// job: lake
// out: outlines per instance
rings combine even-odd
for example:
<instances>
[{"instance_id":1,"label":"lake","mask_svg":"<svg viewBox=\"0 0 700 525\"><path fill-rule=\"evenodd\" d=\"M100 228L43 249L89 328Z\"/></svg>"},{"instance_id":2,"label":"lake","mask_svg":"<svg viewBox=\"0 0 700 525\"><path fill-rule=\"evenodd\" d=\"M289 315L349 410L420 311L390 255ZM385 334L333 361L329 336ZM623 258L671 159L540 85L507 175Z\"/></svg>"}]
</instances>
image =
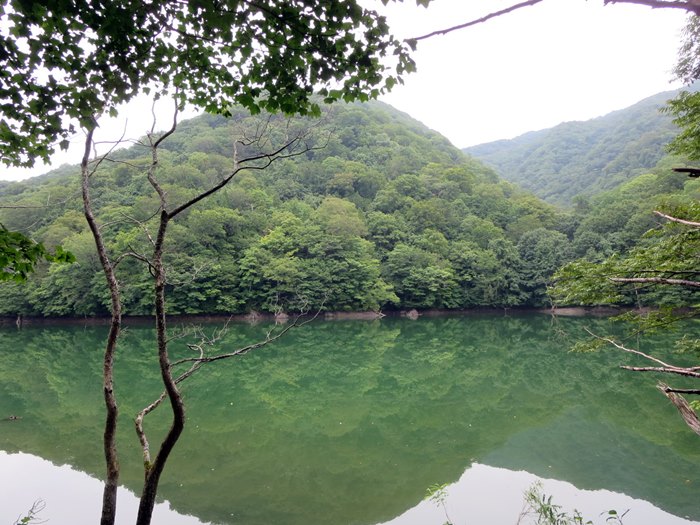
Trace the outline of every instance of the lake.
<instances>
[{"instance_id":1,"label":"lake","mask_svg":"<svg viewBox=\"0 0 700 525\"><path fill-rule=\"evenodd\" d=\"M516 523L523 504L523 492L539 479L555 503L578 509L597 524L606 522L600 512L629 510L624 525L667 525L700 523L700 438L687 429L672 405L655 389L656 377L619 370L618 365L631 360L612 349L587 355L567 351L587 326L600 333L613 333L620 328L605 319L478 314L452 317L366 321L319 321L287 334L283 340L236 359L207 366L182 386L188 409L187 427L161 480L159 505L154 523L271 525L358 524L443 525L444 511L424 498L429 485L448 483L447 511L455 524ZM101 363L106 327L27 326L21 330L0 327L0 420L16 414L21 420L0 422L0 523L12 523L38 498L47 502L41 517L53 523L92 524L98 522L103 466L101 440L104 415L101 398ZM119 523L132 523L142 478L141 455L131 421L139 409L153 401L160 391L152 328L128 327L117 357L115 383L121 412L119 443L122 466ZM231 349L263 338L272 325L232 324L220 347ZM659 336L638 342L642 349L690 364L692 356L669 355L669 339ZM154 449L167 421L165 404L147 418L146 427ZM174 342L173 356L188 356L186 336ZM698 337L700 325L687 323L683 330ZM215 326L202 327L210 335Z\"/></svg>"}]
</instances>

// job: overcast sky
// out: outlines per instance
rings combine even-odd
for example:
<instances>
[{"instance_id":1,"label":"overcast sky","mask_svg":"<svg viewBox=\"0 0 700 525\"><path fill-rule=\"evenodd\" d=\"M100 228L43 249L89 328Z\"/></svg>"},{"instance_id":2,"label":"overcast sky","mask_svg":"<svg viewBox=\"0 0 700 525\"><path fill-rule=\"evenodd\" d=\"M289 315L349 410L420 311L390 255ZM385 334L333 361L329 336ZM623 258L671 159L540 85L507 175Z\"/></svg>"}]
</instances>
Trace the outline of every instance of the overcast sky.
<instances>
[{"instance_id":1,"label":"overcast sky","mask_svg":"<svg viewBox=\"0 0 700 525\"><path fill-rule=\"evenodd\" d=\"M503 138L511 138L527 131L550 127L564 121L589 119L630 105L650 95L680 86L669 83L686 15L680 10L650 8L633 5L604 5L602 0L545 0L540 3L468 28L420 42L415 57L419 73L407 79L405 84L383 99L443 134L460 148ZM495 0L435 0L428 9L413 9L409 17L406 6L387 10L400 36L414 36L477 18L517 2Z\"/></svg>"},{"instance_id":2,"label":"overcast sky","mask_svg":"<svg viewBox=\"0 0 700 525\"><path fill-rule=\"evenodd\" d=\"M604 5L602 0L545 0L540 3L469 28L419 42L415 58L418 70L382 99L441 133L460 148L503 138L511 138L527 131L547 128L565 121L590 119L627 106L658 92L679 87L670 82L685 16L683 10L653 9L634 5ZM513 0L434 0L428 9L413 6L414 0L383 8L378 0L366 0L388 16L393 31L401 38L413 37L480 17L518 2ZM141 136L150 125L150 104L142 100L121 112L129 121L128 136ZM31 170L0 168L0 179L20 179L46 172L50 167L38 166ZM101 122L102 139L119 137L127 120L123 117L117 121ZM76 137L75 147L53 159L52 166L79 162L81 137Z\"/></svg>"}]
</instances>

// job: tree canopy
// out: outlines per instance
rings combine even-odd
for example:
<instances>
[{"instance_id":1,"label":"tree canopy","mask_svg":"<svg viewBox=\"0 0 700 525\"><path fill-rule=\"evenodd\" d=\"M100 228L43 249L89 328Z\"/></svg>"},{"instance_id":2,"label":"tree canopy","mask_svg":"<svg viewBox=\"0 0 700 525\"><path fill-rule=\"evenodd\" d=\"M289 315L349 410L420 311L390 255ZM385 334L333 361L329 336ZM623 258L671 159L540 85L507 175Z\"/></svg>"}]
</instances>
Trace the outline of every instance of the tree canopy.
<instances>
[{"instance_id":1,"label":"tree canopy","mask_svg":"<svg viewBox=\"0 0 700 525\"><path fill-rule=\"evenodd\" d=\"M402 76L415 69L408 44L393 37L384 17L354 1L331 0L322 2L275 0L263 2L232 0L102 2L91 0L36 2L5 0L0 4L0 159L5 165L33 166L36 159L48 160L57 147L68 148L69 138L80 127L93 126L103 114L116 114L117 106L142 93L172 96L179 105L191 104L212 113L229 114L234 104L255 113L262 110L292 114L319 114L318 99L312 99L313 93L321 94L323 102L366 100L402 81ZM1 279L23 277L26 272L26 256L43 257L42 246L20 233L1 229L0 234ZM24 246L32 248L21 256L6 247L20 237ZM417 0L418 4L427 5L428 0Z\"/></svg>"},{"instance_id":2,"label":"tree canopy","mask_svg":"<svg viewBox=\"0 0 700 525\"><path fill-rule=\"evenodd\" d=\"M385 18L362 6L356 1L273 0L264 2L229 0L104 2L91 0L74 0L67 2L32 2L5 0L0 9L0 154L4 164L31 166L36 158L47 159L59 141L61 148L76 126L89 123L140 93L170 94L181 104L188 102L209 112L227 114L234 103L256 113L262 109L293 114L318 113L318 104L310 98L315 91L323 96L325 102L373 98L414 69L407 44L391 36Z\"/></svg>"},{"instance_id":3,"label":"tree canopy","mask_svg":"<svg viewBox=\"0 0 700 525\"><path fill-rule=\"evenodd\" d=\"M510 140L501 140L465 148L465 152L496 168L500 176L532 192L551 203L571 207L575 198L587 197L615 187L636 176L648 172L666 155L665 147L678 133L678 128L672 121L672 116L658 111L679 91L668 91L653 95L631 106L594 119L580 122L566 122L545 130L532 131Z\"/></svg>"}]
</instances>

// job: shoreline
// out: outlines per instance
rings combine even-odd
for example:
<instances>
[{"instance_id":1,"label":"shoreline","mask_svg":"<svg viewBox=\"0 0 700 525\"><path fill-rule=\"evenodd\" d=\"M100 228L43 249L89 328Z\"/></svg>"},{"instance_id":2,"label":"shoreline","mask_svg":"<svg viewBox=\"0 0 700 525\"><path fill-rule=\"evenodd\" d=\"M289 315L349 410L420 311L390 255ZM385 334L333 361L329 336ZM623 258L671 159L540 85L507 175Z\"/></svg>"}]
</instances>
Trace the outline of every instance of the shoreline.
<instances>
[{"instance_id":1,"label":"shoreline","mask_svg":"<svg viewBox=\"0 0 700 525\"><path fill-rule=\"evenodd\" d=\"M319 314L318 319L324 321L352 320L365 321L373 321L385 318L405 318L414 320L420 317L461 317L486 314L507 316L511 314L519 315L524 314L551 315L565 317L584 317L588 316L601 317L611 316L630 309L621 307L572 307L550 308L516 307L511 308L480 307L468 309L442 309L370 311L332 311ZM294 318L295 314L276 314L261 312L251 312L243 314L233 314L229 315L219 314L174 315L168 316L168 322L209 323L228 321L238 323L276 322L282 323ZM3 316L0 319L0 326L62 326L97 326L108 325L111 320L109 316L83 317L59 317L19 316L15 317ZM123 316L122 321L124 326L140 326L153 324L154 316Z\"/></svg>"}]
</instances>

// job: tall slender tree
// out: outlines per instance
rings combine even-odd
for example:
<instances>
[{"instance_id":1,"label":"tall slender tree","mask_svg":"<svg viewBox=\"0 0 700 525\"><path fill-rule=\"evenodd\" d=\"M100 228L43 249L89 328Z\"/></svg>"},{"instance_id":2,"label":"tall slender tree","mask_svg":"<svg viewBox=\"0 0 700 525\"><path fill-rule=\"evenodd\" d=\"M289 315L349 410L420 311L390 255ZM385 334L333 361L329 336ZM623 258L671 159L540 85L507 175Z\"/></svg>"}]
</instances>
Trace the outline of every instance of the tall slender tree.
<instances>
[{"instance_id":1,"label":"tall slender tree","mask_svg":"<svg viewBox=\"0 0 700 525\"><path fill-rule=\"evenodd\" d=\"M414 69L409 45L392 37L384 17L352 0L267 0L128 1L124 2L85 0L38 2L6 0L0 6L0 157L5 165L32 166L37 158L47 160L56 147L67 148L69 137L82 127L86 137L81 172L84 209L110 292L112 319L104 356L103 386L107 415L103 444L107 467L101 523L114 524L119 467L115 439L118 411L113 380L113 363L121 328L121 300L115 268L120 259L107 254L101 227L93 210L89 184L103 158L93 158L94 136L100 116L116 113L118 105L143 93L173 97L179 107L188 103L214 113L228 115L233 105L243 106L252 113L264 111L303 115L320 113L319 103L373 99ZM148 264L154 276L159 361L166 391L173 411L173 424L155 460L146 470L146 481L138 523L149 523L160 473L184 425L184 411L168 357L165 330L163 249L168 225L175 216L225 185L241 168L240 161L222 183L206 189L187 202L172 206L156 177L158 146L175 128L167 133L150 136L153 160L146 176L159 198L160 223ZM300 139L294 136L280 148L249 160L265 163L289 151ZM30 251L25 250L2 267L16 265L21 257L43 255L39 244Z\"/></svg>"}]
</instances>

